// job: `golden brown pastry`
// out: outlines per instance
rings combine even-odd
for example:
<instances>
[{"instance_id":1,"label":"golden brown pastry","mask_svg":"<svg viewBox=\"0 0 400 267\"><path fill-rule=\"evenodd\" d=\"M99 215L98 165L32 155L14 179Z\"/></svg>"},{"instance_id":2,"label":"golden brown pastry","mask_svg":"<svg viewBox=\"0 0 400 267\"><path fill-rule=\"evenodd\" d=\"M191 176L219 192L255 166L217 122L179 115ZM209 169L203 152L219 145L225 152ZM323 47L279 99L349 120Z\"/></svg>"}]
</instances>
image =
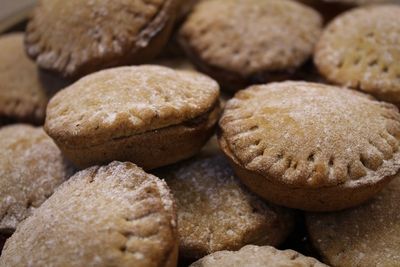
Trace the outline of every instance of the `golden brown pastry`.
<instances>
[{"instance_id":1,"label":"golden brown pastry","mask_svg":"<svg viewBox=\"0 0 400 267\"><path fill-rule=\"evenodd\" d=\"M400 6L396 5L378 5L374 6L363 7L352 10L336 18L325 30L317 46L314 59L315 63L322 75L330 81L337 84L346 86L357 89L373 95L379 99L397 104L400 104L400 63L400 54L399 50L400 42Z\"/></svg>"},{"instance_id":2,"label":"golden brown pastry","mask_svg":"<svg viewBox=\"0 0 400 267\"><path fill-rule=\"evenodd\" d=\"M178 242L176 227L176 214L173 198L166 184L155 176L149 175L132 163L113 162L108 165L101 167L95 166L77 173L66 182L31 216L21 224L11 238L7 240L0 261L0 267L35 266L71 267L92 266L100 267L117 266L154 267L158 266L175 267L177 258Z\"/></svg>"},{"instance_id":3,"label":"golden brown pastry","mask_svg":"<svg viewBox=\"0 0 400 267\"><path fill-rule=\"evenodd\" d=\"M84 1L78 0L40 0L28 25L25 39L27 52L42 68L56 72L65 76L78 77L105 68L121 65L143 63L158 54L168 39L174 22L178 0L153 0L149 1L139 0L126 1L122 0L109 1L105 0Z\"/></svg>"},{"instance_id":4,"label":"golden brown pastry","mask_svg":"<svg viewBox=\"0 0 400 267\"><path fill-rule=\"evenodd\" d=\"M238 176L253 191L271 202L293 208L314 211L323 211L338 210L358 205L377 193L398 173L400 166L399 140L400 136L400 115L397 108L390 104L374 100L366 95L347 89L315 83L286 82L255 86L239 92L227 104L220 122L220 131L219 142L222 149L232 163Z\"/></svg>"},{"instance_id":5,"label":"golden brown pastry","mask_svg":"<svg viewBox=\"0 0 400 267\"><path fill-rule=\"evenodd\" d=\"M294 223L294 214L290 210L266 203L243 187L239 180L234 174L227 160L221 154L215 154L192 159L156 172L157 176L165 179L173 194L177 203L178 229L180 240L180 255L185 258L198 259L211 253L222 250L237 250L247 244L269 245L276 246L281 244L292 231Z\"/></svg>"},{"instance_id":6,"label":"golden brown pastry","mask_svg":"<svg viewBox=\"0 0 400 267\"><path fill-rule=\"evenodd\" d=\"M190 71L179 71L159 66L144 65L136 67L122 67L101 71L85 77L53 97L48 105L45 125L45 129L69 159L81 167L105 163L113 160L130 161L146 169L151 169L173 163L196 154L211 136L219 116L219 88L216 82L201 74Z\"/></svg>"},{"instance_id":7,"label":"golden brown pastry","mask_svg":"<svg viewBox=\"0 0 400 267\"><path fill-rule=\"evenodd\" d=\"M258 247L260 246L247 245L238 251L222 251L211 254L190 265L190 267L212 267L216 266L221 267L326 267L328 266L313 258L304 256L296 251L288 250L281 251L269 246Z\"/></svg>"},{"instance_id":8,"label":"golden brown pastry","mask_svg":"<svg viewBox=\"0 0 400 267\"><path fill-rule=\"evenodd\" d=\"M310 57L321 32L322 22L321 18L317 12L306 6L291 0L211 0L200 2L186 20L180 30L180 42L187 54L198 68L217 80L224 88L237 90L250 83L258 83L273 80L287 78Z\"/></svg>"},{"instance_id":9,"label":"golden brown pastry","mask_svg":"<svg viewBox=\"0 0 400 267\"><path fill-rule=\"evenodd\" d=\"M375 197L361 206L340 212L320 214L308 214L306 218L309 232L314 246L331 266L351 267L355 266L372 267L383 267L398 266L400 262L400 215L399 211L400 207L400 177L398 176Z\"/></svg>"},{"instance_id":10,"label":"golden brown pastry","mask_svg":"<svg viewBox=\"0 0 400 267\"><path fill-rule=\"evenodd\" d=\"M13 33L4 35L0 37L0 124L16 121L21 122L27 122L35 124L42 124L44 121L46 107L48 100L45 88L41 82L38 69L35 64L26 56L23 45L23 33Z\"/></svg>"},{"instance_id":11,"label":"golden brown pastry","mask_svg":"<svg viewBox=\"0 0 400 267\"><path fill-rule=\"evenodd\" d=\"M37 128L28 125L20 124L7 126L0 129L0 234L5 232L9 233L14 231L18 224L27 217L43 203L48 197L52 195L56 187L65 181L72 173L72 169L62 156L61 152L51 139L46 134L41 127Z\"/></svg>"}]
</instances>

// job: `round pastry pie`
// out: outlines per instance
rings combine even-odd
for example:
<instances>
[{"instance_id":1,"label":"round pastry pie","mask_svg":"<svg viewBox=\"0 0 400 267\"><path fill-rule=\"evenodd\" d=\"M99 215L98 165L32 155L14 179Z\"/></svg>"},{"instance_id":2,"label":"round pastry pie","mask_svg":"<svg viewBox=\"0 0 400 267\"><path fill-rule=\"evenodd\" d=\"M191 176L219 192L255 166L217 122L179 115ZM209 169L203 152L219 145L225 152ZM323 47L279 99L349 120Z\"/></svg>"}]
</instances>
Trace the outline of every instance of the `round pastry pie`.
<instances>
[{"instance_id":1,"label":"round pastry pie","mask_svg":"<svg viewBox=\"0 0 400 267\"><path fill-rule=\"evenodd\" d=\"M294 222L294 214L289 210L266 203L243 187L226 160L222 155L214 155L198 157L164 169L156 172L157 177L165 178L177 202L178 228L180 243L179 253L183 258L198 259L213 252L223 250L237 250L247 244L272 245L276 246L281 244L292 230Z\"/></svg>"},{"instance_id":2,"label":"round pastry pie","mask_svg":"<svg viewBox=\"0 0 400 267\"><path fill-rule=\"evenodd\" d=\"M330 81L334 83L358 89L371 94L379 99L397 104L400 104L400 63L400 54L399 50L400 42L400 6L394 5L380 5L374 6L363 7L352 10L336 18L325 30L317 46L314 59L316 65L321 73Z\"/></svg>"},{"instance_id":3,"label":"round pastry pie","mask_svg":"<svg viewBox=\"0 0 400 267\"><path fill-rule=\"evenodd\" d=\"M158 54L169 37L175 18L177 0L134 0L130 1L118 0L111 1L103 0L88 1L74 0L65 1L61 0L40 0L27 27L25 43L27 53L37 62L40 67L68 76L77 77L105 68L119 65L138 64L148 60Z\"/></svg>"},{"instance_id":4,"label":"round pastry pie","mask_svg":"<svg viewBox=\"0 0 400 267\"><path fill-rule=\"evenodd\" d=\"M400 177L397 177L375 197L363 205L356 208L334 213L312 214L307 214L307 223L309 232L314 246L331 266L397 266L400 262L400 253L399 249L400 243Z\"/></svg>"},{"instance_id":5,"label":"round pastry pie","mask_svg":"<svg viewBox=\"0 0 400 267\"><path fill-rule=\"evenodd\" d=\"M108 165L100 167L96 166L77 173L66 182L31 216L21 223L14 235L6 242L0 261L0 266L51 266L58 267L69 266L73 267L88 266L133 266L142 267L155 266L176 267L178 243L176 227L176 214L173 198L166 184L155 176L149 175L132 163L113 162Z\"/></svg>"},{"instance_id":6,"label":"round pastry pie","mask_svg":"<svg viewBox=\"0 0 400 267\"><path fill-rule=\"evenodd\" d=\"M39 78L39 73L35 64L26 56L23 45L23 33L15 33L1 36L0 41L0 124L16 121L23 122L27 122L35 124L41 124L44 122L46 106L48 101L48 97L44 88Z\"/></svg>"},{"instance_id":7,"label":"round pastry pie","mask_svg":"<svg viewBox=\"0 0 400 267\"><path fill-rule=\"evenodd\" d=\"M270 246L261 246L248 245L237 251L220 251L209 255L201 259L190 265L190 267L212 267L216 266L221 267L286 267L290 266L297 267L328 267L326 265L313 258L305 256L293 250L278 250Z\"/></svg>"},{"instance_id":8,"label":"round pastry pie","mask_svg":"<svg viewBox=\"0 0 400 267\"><path fill-rule=\"evenodd\" d=\"M219 88L217 83L204 75L190 71L176 71L165 67L144 65L136 67L122 67L101 71L87 76L61 91L52 98L48 105L45 126L46 131L55 141L68 158L78 166L82 167L105 163L115 160L130 161L146 169L150 169L173 163L196 154L212 135L219 116Z\"/></svg>"},{"instance_id":9,"label":"round pastry pie","mask_svg":"<svg viewBox=\"0 0 400 267\"><path fill-rule=\"evenodd\" d=\"M180 30L180 42L187 54L197 66L201 70L217 80L226 89L237 89L249 83L259 83L271 80L283 79L289 76L310 57L321 32L322 20L318 13L310 8L294 1L288 0L212 0L199 2Z\"/></svg>"},{"instance_id":10,"label":"round pastry pie","mask_svg":"<svg viewBox=\"0 0 400 267\"><path fill-rule=\"evenodd\" d=\"M13 232L18 224L27 217L45 201L49 196L53 194L55 188L65 181L72 172L72 168L67 164L58 148L51 139L46 134L43 129L21 124L16 124L11 126L7 126L0 129L0 234Z\"/></svg>"},{"instance_id":11,"label":"round pastry pie","mask_svg":"<svg viewBox=\"0 0 400 267\"><path fill-rule=\"evenodd\" d=\"M232 163L238 176L250 189L271 202L293 208L314 211L323 211L338 210L358 205L377 193L398 173L400 166L399 140L400 136L400 115L397 108L391 104L377 101L361 93L343 88L314 83L286 82L255 86L239 92L226 105L224 113L220 121L220 129L219 142L222 149Z\"/></svg>"}]
</instances>

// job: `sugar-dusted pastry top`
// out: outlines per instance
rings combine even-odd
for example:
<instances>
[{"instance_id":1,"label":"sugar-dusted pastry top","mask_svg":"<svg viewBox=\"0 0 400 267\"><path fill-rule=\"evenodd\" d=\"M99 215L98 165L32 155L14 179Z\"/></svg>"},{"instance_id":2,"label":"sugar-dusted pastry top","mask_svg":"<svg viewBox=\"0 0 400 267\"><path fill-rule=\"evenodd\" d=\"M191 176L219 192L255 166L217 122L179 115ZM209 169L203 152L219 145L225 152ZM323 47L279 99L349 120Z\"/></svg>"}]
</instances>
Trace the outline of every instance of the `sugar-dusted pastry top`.
<instances>
[{"instance_id":1,"label":"sugar-dusted pastry top","mask_svg":"<svg viewBox=\"0 0 400 267\"><path fill-rule=\"evenodd\" d=\"M267 85L253 86L236 94L234 98L228 101L223 115L220 121L221 135L236 161L247 169L258 173L270 180L297 187L324 187L342 184L353 186L376 182L385 177L396 174L400 167L399 139L400 135L400 115L397 108L393 105L377 101L363 94L343 88L313 83L289 82L273 83Z\"/></svg>"},{"instance_id":2,"label":"sugar-dusted pastry top","mask_svg":"<svg viewBox=\"0 0 400 267\"><path fill-rule=\"evenodd\" d=\"M166 184L156 177L146 173L134 164L128 163L113 162L106 166L98 167L92 167L77 173L66 182L30 217L22 223L12 237L7 241L0 260L0 266L97 266L172 266L170 257L174 252L177 245L176 222L176 215L173 199Z\"/></svg>"},{"instance_id":3,"label":"sugar-dusted pastry top","mask_svg":"<svg viewBox=\"0 0 400 267\"><path fill-rule=\"evenodd\" d=\"M54 138L66 145L94 145L115 138L120 138L179 124L198 117L207 113L218 103L219 87L215 81L199 73L187 71L179 71L160 66L142 65L143 66L122 67L105 70L84 77L52 98L48 106L45 127L46 131Z\"/></svg>"},{"instance_id":4,"label":"sugar-dusted pastry top","mask_svg":"<svg viewBox=\"0 0 400 267\"><path fill-rule=\"evenodd\" d=\"M0 117L5 117L12 118L18 121L29 121L37 123L41 123L44 121L46 105L48 100L45 90L39 79L39 72L36 65L26 56L23 45L23 33L14 33L5 35L0 37Z\"/></svg>"},{"instance_id":5,"label":"sugar-dusted pastry top","mask_svg":"<svg viewBox=\"0 0 400 267\"><path fill-rule=\"evenodd\" d=\"M49 196L53 194L55 188L65 181L71 173L71 168L65 161L60 151L50 137L46 135L42 128L35 128L31 126L22 124L15 124L0 129L0 231L13 231L20 221L31 215L33 211L39 207Z\"/></svg>"},{"instance_id":6,"label":"sugar-dusted pastry top","mask_svg":"<svg viewBox=\"0 0 400 267\"><path fill-rule=\"evenodd\" d=\"M153 37L163 30L174 17L171 12L175 11L177 0L115 0L111 1L105 0L93 0L89 1L75 0L64 1L60 0L40 0L27 27L26 38L27 53L36 60L41 67L63 73L66 77L78 75L86 68L90 70L115 65L115 61L119 61L129 58L131 54L147 46Z\"/></svg>"},{"instance_id":7,"label":"sugar-dusted pastry top","mask_svg":"<svg viewBox=\"0 0 400 267\"><path fill-rule=\"evenodd\" d=\"M333 266L397 266L400 261L400 255L399 251L400 241L400 176L398 176L389 184L375 197L361 206L339 212L322 214L309 214L307 217L307 223L310 235L314 245L325 259Z\"/></svg>"},{"instance_id":8,"label":"sugar-dusted pastry top","mask_svg":"<svg viewBox=\"0 0 400 267\"><path fill-rule=\"evenodd\" d=\"M196 259L216 251L228 249L236 250L246 244L257 244L280 245L291 231L294 221L293 213L287 209L266 203L243 187L227 161L222 155L213 155L198 157L164 169L157 172L159 177L165 178L177 202L178 222L178 229L180 237L180 251L183 257Z\"/></svg>"},{"instance_id":9,"label":"sugar-dusted pastry top","mask_svg":"<svg viewBox=\"0 0 400 267\"><path fill-rule=\"evenodd\" d=\"M287 250L281 251L269 246L260 246L248 245L237 251L220 251L209 255L190 265L190 267L212 267L216 266L221 267L289 267L327 267L327 265L321 263L317 260L313 258L305 256L293 250Z\"/></svg>"},{"instance_id":10,"label":"sugar-dusted pastry top","mask_svg":"<svg viewBox=\"0 0 400 267\"><path fill-rule=\"evenodd\" d=\"M194 9L180 30L180 36L187 47L200 59L209 65L246 76L266 71L285 71L299 66L311 55L314 46L321 32L322 22L321 18L317 12L299 3L289 0L233 0L229 1L219 0L201 1Z\"/></svg>"},{"instance_id":11,"label":"sugar-dusted pastry top","mask_svg":"<svg viewBox=\"0 0 400 267\"><path fill-rule=\"evenodd\" d=\"M381 99L390 102L400 102L400 61L400 5L377 5L357 8L337 17L325 30L317 46L314 60L320 72L329 80L335 83L359 89L372 94Z\"/></svg>"}]
</instances>

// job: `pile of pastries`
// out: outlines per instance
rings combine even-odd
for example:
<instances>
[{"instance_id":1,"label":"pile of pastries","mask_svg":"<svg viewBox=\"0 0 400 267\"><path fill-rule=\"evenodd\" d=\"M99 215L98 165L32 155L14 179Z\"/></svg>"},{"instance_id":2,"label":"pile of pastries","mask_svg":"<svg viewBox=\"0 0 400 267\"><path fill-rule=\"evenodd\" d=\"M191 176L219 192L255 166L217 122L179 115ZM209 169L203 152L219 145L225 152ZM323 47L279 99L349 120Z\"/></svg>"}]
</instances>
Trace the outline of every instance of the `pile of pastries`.
<instances>
[{"instance_id":1,"label":"pile of pastries","mask_svg":"<svg viewBox=\"0 0 400 267\"><path fill-rule=\"evenodd\" d=\"M374 0L198 0L39 0L24 32L2 34L0 40L0 242L5 242L0 259L0 267L167 266L211 267L218 266L400 266L400 39L400 6L394 1Z\"/></svg>"}]
</instances>

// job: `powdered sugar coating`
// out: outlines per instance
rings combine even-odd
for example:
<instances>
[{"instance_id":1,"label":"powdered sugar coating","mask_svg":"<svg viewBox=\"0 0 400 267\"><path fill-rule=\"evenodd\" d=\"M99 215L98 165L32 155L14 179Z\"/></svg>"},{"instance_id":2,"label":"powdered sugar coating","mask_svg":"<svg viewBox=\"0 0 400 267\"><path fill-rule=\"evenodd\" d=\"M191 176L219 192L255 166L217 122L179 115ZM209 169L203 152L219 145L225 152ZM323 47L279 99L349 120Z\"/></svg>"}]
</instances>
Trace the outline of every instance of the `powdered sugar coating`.
<instances>
[{"instance_id":1,"label":"powdered sugar coating","mask_svg":"<svg viewBox=\"0 0 400 267\"><path fill-rule=\"evenodd\" d=\"M77 144L94 145L114 138L125 137L181 123L199 116L209 111L217 103L219 95L219 88L217 83L211 79L201 74L188 71L179 71L159 66L144 65L140 66L124 67L105 70L89 75L57 94L50 102L48 106L45 127L46 131L54 138L66 145L73 146Z\"/></svg>"},{"instance_id":2,"label":"powdered sugar coating","mask_svg":"<svg viewBox=\"0 0 400 267\"><path fill-rule=\"evenodd\" d=\"M146 51L145 55L137 53L150 46L151 42L164 31L173 23L174 17L171 12L175 11L177 0L90 0L86 1L76 0L65 1L61 0L40 0L37 5L28 24L26 34L26 51L43 68L58 72L66 76L78 76L101 69L126 63L141 62L141 57L159 53L158 48L153 51Z\"/></svg>"},{"instance_id":3,"label":"powdered sugar coating","mask_svg":"<svg viewBox=\"0 0 400 267\"><path fill-rule=\"evenodd\" d=\"M335 83L358 89L370 93L383 100L396 103L400 102L400 64L398 64L400 57L400 6L396 5L382 5L378 6L363 7L352 10L336 18L325 30L317 46L315 57L315 63L322 74L329 80Z\"/></svg>"},{"instance_id":4,"label":"powdered sugar coating","mask_svg":"<svg viewBox=\"0 0 400 267\"><path fill-rule=\"evenodd\" d=\"M180 30L180 36L187 47L203 62L210 66L219 68L223 70L232 72L243 77L266 71L286 71L299 66L310 56L321 31L322 20L317 12L299 3L289 0L233 0L229 1L219 0L201 1L194 9Z\"/></svg>"},{"instance_id":5,"label":"powdered sugar coating","mask_svg":"<svg viewBox=\"0 0 400 267\"><path fill-rule=\"evenodd\" d=\"M294 219L293 214L290 210L266 203L243 187L225 158L219 154L212 155L195 158L157 172L159 177L165 178L177 202L178 220L178 230L180 238L180 254L186 258L197 259L213 252L226 249L235 250L247 244L261 244L278 246L287 237L293 227Z\"/></svg>"},{"instance_id":6,"label":"powdered sugar coating","mask_svg":"<svg viewBox=\"0 0 400 267\"><path fill-rule=\"evenodd\" d=\"M308 214L307 219L307 223L311 238L314 245L325 259L333 266L372 266L376 267L393 266L397 266L400 261L400 215L399 211L400 207L400 176L398 176L389 184L375 197L368 202L358 207L340 212L321 214Z\"/></svg>"},{"instance_id":7,"label":"powdered sugar coating","mask_svg":"<svg viewBox=\"0 0 400 267\"><path fill-rule=\"evenodd\" d=\"M77 266L175 266L176 256L174 252L177 244L176 227L176 216L173 199L165 182L145 172L132 163L113 162L106 166L89 168L78 173L65 183L30 217L20 225L14 235L7 241L0 262L0 266Z\"/></svg>"},{"instance_id":8,"label":"powdered sugar coating","mask_svg":"<svg viewBox=\"0 0 400 267\"><path fill-rule=\"evenodd\" d=\"M400 115L396 107L390 104L376 101L360 93L343 88L306 82L283 82L251 87L238 93L227 104L220 122L222 132L221 136L226 142L237 161L247 169L258 173L274 181L297 187L322 187L339 185L354 186L377 182L383 178L396 174L400 167L399 161Z\"/></svg>"},{"instance_id":9,"label":"powdered sugar coating","mask_svg":"<svg viewBox=\"0 0 400 267\"><path fill-rule=\"evenodd\" d=\"M1 128L0 135L0 231L14 231L19 222L23 220L30 215L36 209L53 193L54 189L67 179L71 173L71 169L65 161L60 151L51 139L45 133L42 128L35 128L31 126L20 124Z\"/></svg>"},{"instance_id":10,"label":"powdered sugar coating","mask_svg":"<svg viewBox=\"0 0 400 267\"><path fill-rule=\"evenodd\" d=\"M238 251L222 251L211 254L190 265L190 267L212 267L216 266L221 267L327 267L327 265L321 263L317 260L313 258L305 256L293 250L278 250L269 246L263 246L263 247L251 245L247 245Z\"/></svg>"}]
</instances>

